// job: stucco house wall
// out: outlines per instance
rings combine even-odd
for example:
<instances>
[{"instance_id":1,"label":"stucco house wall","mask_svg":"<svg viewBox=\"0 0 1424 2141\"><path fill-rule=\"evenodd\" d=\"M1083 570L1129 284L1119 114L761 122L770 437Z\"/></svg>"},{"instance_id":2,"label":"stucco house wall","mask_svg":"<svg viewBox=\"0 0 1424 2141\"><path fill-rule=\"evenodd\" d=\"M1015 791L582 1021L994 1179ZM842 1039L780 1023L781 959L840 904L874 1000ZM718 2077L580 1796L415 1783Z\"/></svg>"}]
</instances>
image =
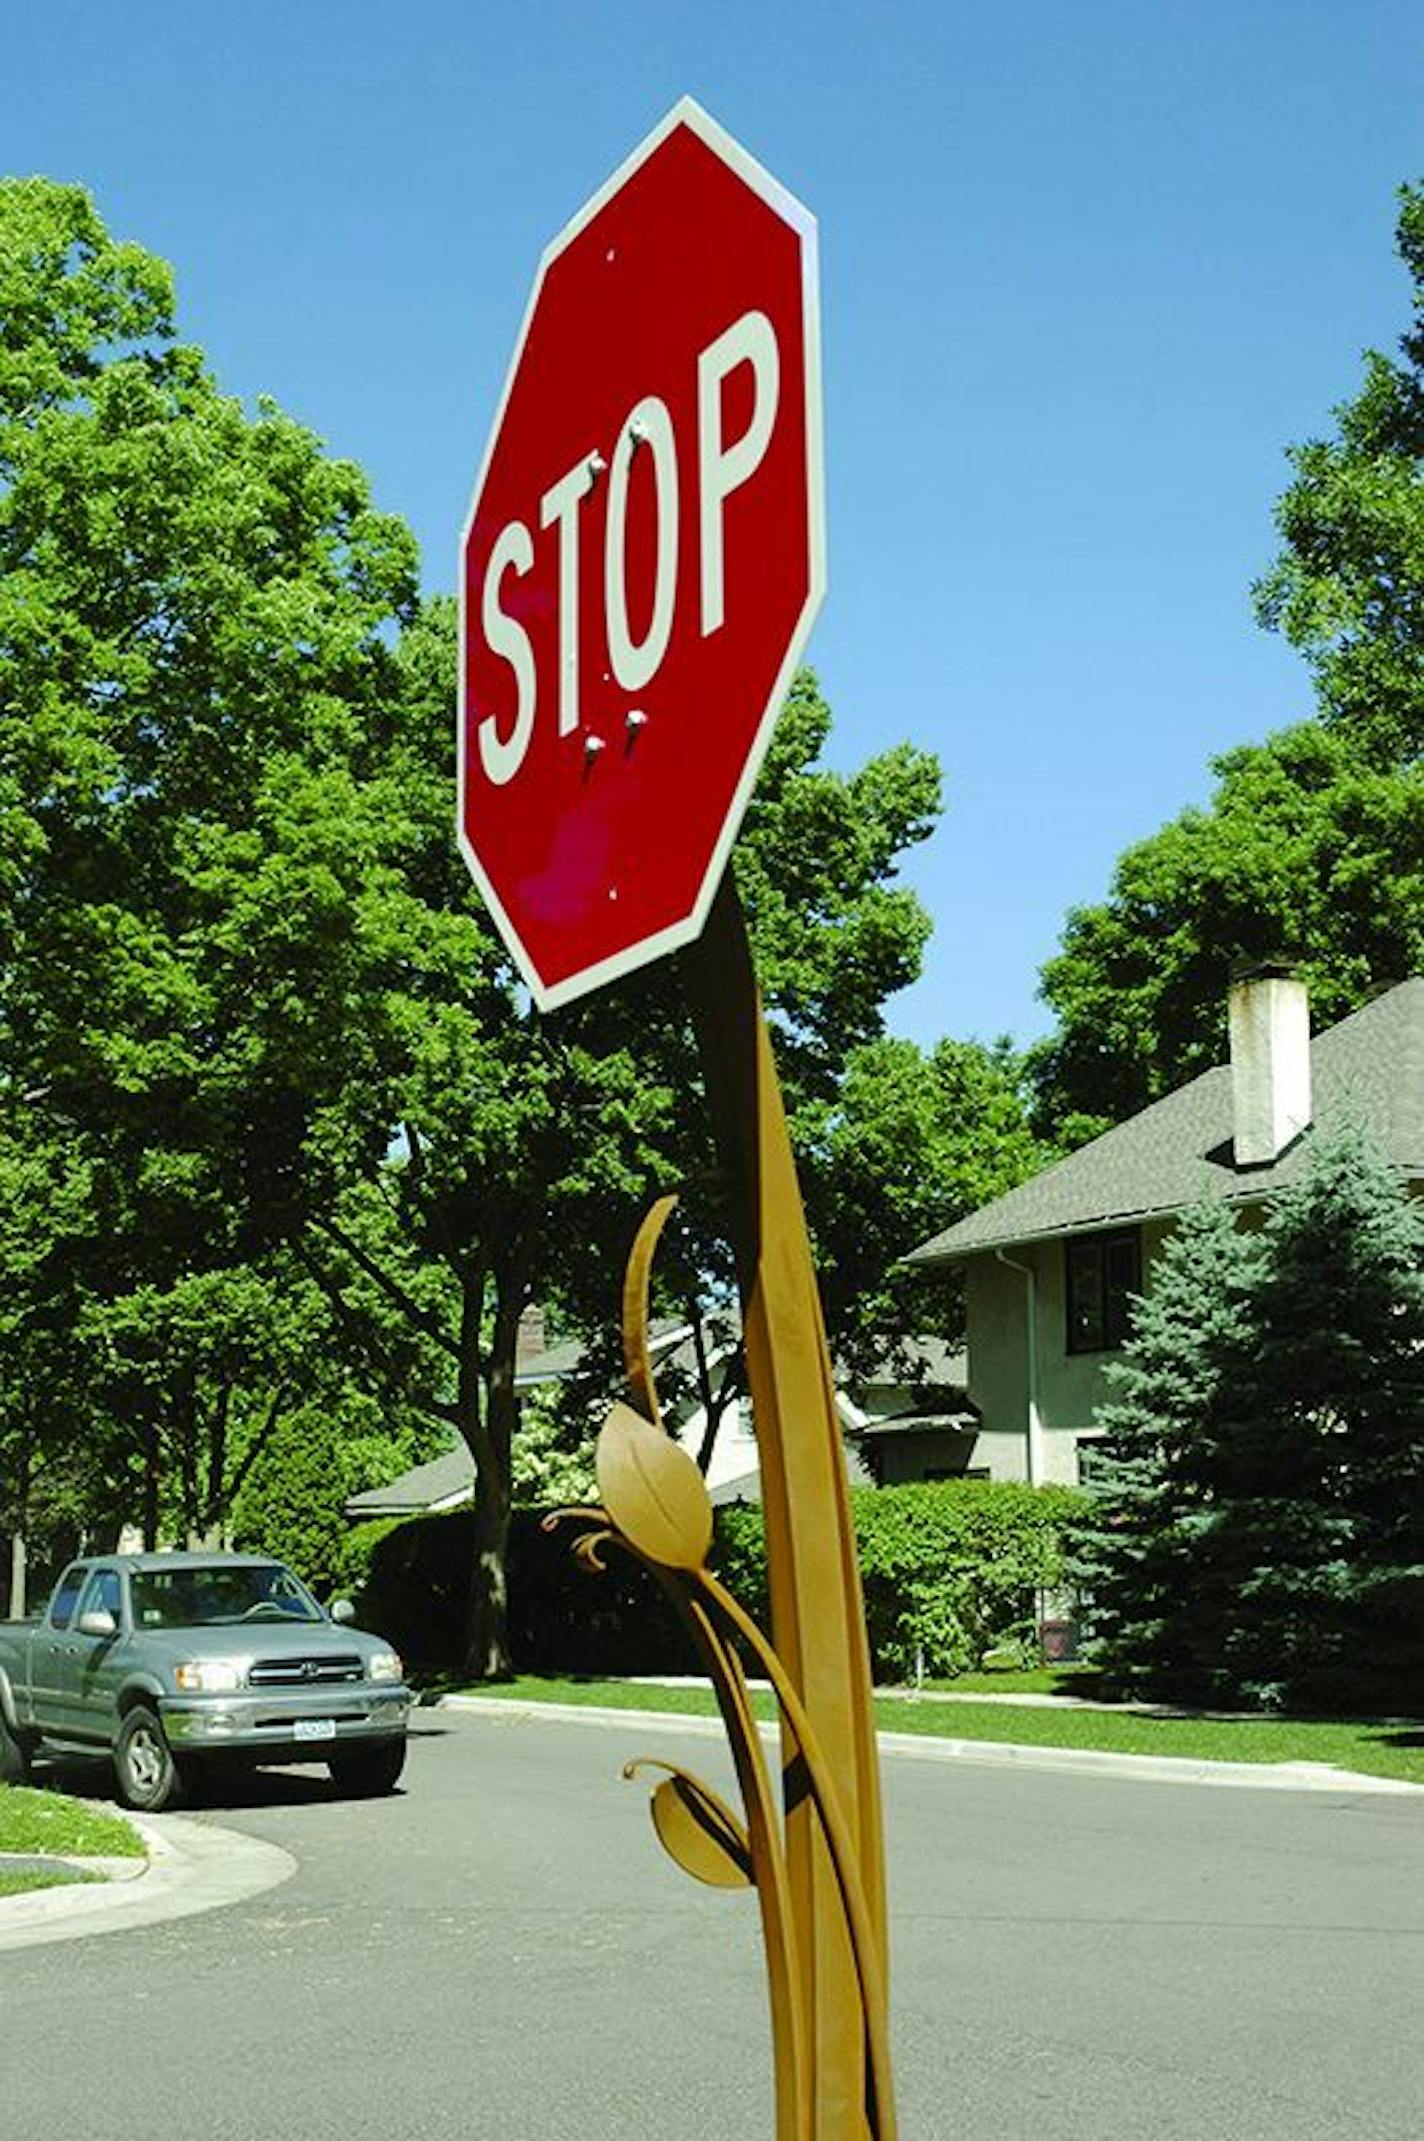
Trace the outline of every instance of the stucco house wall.
<instances>
[{"instance_id":1,"label":"stucco house wall","mask_svg":"<svg viewBox=\"0 0 1424 2141\"><path fill-rule=\"evenodd\" d=\"M1033 1392L1038 1406L1041 1481L1072 1484L1078 1478L1077 1439L1091 1425L1093 1408L1104 1393L1103 1354L1069 1355L1066 1348L1063 1244L1056 1241L1016 1247L1012 1267L992 1256L972 1259L965 1268L967 1325L970 1333L969 1390L984 1419L976 1459L996 1478L1029 1478L1029 1411L1031 1388L1027 1347L1029 1272L1034 1293L1035 1374Z\"/></svg>"},{"instance_id":2,"label":"stucco house wall","mask_svg":"<svg viewBox=\"0 0 1424 2141\"><path fill-rule=\"evenodd\" d=\"M988 1466L992 1478L1027 1478L1029 1383L1026 1338L1028 1281L1021 1266L1032 1272L1035 1298L1036 1391L1042 1435L1042 1479L1047 1482L1075 1484L1079 1477L1078 1443L1095 1435L1094 1412L1110 1393L1104 1370L1118 1351L1068 1352L1065 1242L1058 1239L1015 1246L1012 1266L991 1255L969 1259L965 1268L967 1325L973 1337L969 1353L969 1392L984 1420L973 1462ZM1150 1267L1169 1231L1169 1222L1155 1222L1141 1228L1143 1285L1150 1283Z\"/></svg>"}]
</instances>

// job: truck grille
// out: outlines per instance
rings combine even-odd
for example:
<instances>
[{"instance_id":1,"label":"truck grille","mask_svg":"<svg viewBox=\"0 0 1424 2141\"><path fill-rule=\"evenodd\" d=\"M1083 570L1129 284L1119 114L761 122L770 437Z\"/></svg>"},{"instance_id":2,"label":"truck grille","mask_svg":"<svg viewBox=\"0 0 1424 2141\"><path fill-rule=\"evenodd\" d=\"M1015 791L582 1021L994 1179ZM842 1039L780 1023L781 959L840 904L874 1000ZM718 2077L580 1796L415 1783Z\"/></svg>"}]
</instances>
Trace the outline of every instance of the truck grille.
<instances>
[{"instance_id":1,"label":"truck grille","mask_svg":"<svg viewBox=\"0 0 1424 2141\"><path fill-rule=\"evenodd\" d=\"M361 1657L357 1654L326 1654L318 1656L289 1656L255 1660L249 1671L248 1684L252 1687L284 1687L324 1685L362 1681L364 1676Z\"/></svg>"}]
</instances>

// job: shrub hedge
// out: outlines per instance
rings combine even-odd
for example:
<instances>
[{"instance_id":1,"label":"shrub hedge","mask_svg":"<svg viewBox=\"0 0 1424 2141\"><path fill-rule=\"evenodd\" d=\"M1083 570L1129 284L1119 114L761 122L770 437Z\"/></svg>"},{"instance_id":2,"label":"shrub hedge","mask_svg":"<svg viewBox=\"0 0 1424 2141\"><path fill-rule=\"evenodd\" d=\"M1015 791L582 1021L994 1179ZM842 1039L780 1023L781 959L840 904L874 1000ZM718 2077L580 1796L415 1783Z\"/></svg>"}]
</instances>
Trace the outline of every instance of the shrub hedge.
<instances>
[{"instance_id":1,"label":"shrub hedge","mask_svg":"<svg viewBox=\"0 0 1424 2141\"><path fill-rule=\"evenodd\" d=\"M879 1684L907 1683L919 1673L937 1679L980 1668L990 1652L1007 1652L1025 1663L1038 1662L1037 1594L1062 1585L1064 1537L1087 1500L1077 1489L960 1480L852 1490L851 1501L874 1677ZM765 1625L767 1606L762 1510L745 1505L718 1513L718 1573Z\"/></svg>"},{"instance_id":2,"label":"shrub hedge","mask_svg":"<svg viewBox=\"0 0 1424 2141\"><path fill-rule=\"evenodd\" d=\"M1037 1655L1037 1594L1062 1584L1064 1534L1083 1510L1086 1498L1074 1489L1003 1482L947 1481L851 1492L874 1677L883 1685L979 1668L992 1650L1033 1662ZM693 1671L697 1664L681 1625L655 1581L623 1555L610 1553L606 1575L587 1575L570 1554L571 1527L545 1534L536 1511L518 1511L512 1526L508 1569L510 1647L518 1671L609 1675ZM432 1675L455 1671L471 1553L471 1520L468 1511L363 1529L348 1546L347 1578L358 1592L361 1619L394 1642L416 1671ZM763 1626L768 1626L765 1539L761 1508L740 1504L718 1511L714 1561L717 1572Z\"/></svg>"},{"instance_id":3,"label":"shrub hedge","mask_svg":"<svg viewBox=\"0 0 1424 2141\"><path fill-rule=\"evenodd\" d=\"M1084 1498L1076 1489L1005 1482L950 1481L853 1492L852 1500L873 1665L878 1682L909 1681L919 1669L932 1678L980 1669L991 1652L1010 1652L1023 1665L1039 1662L1039 1594L1056 1591L1063 1582L1065 1534L1083 1510Z\"/></svg>"}]
</instances>

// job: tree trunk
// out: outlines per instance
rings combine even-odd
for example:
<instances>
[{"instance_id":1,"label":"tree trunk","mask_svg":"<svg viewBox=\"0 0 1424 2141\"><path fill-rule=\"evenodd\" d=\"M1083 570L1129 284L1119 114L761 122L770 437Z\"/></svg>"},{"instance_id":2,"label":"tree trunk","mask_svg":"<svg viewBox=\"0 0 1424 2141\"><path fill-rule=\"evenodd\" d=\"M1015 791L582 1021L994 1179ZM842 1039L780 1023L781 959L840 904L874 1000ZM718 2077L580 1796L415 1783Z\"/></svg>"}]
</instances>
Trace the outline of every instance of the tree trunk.
<instances>
[{"instance_id":1,"label":"tree trunk","mask_svg":"<svg viewBox=\"0 0 1424 2141\"><path fill-rule=\"evenodd\" d=\"M3 1514L10 1531L10 1549L8 1565L8 1617L17 1621L25 1617L27 1590L27 1532L31 1460L29 1450L22 1446L15 1457L10 1486L10 1495Z\"/></svg>"},{"instance_id":2,"label":"tree trunk","mask_svg":"<svg viewBox=\"0 0 1424 2141\"><path fill-rule=\"evenodd\" d=\"M182 1536L191 1548L199 1542L202 1529L198 1445L198 1401L195 1373L189 1368L179 1373L169 1403L168 1433L176 1438L179 1454Z\"/></svg>"},{"instance_id":3,"label":"tree trunk","mask_svg":"<svg viewBox=\"0 0 1424 2141\"><path fill-rule=\"evenodd\" d=\"M480 1417L477 1440L466 1434L476 1466L472 1562L464 1662L465 1675L474 1680L509 1679L513 1670L508 1641L507 1557L512 1499L511 1486L512 1442L518 1419L518 1398L515 1383L520 1316L528 1304L529 1256L523 1244L517 1244L497 1274L495 1317L482 1394L476 1377L470 1393L472 1413ZM462 1344L461 1386L479 1359L475 1347ZM464 1336L474 1338L467 1298Z\"/></svg>"},{"instance_id":4,"label":"tree trunk","mask_svg":"<svg viewBox=\"0 0 1424 2141\"><path fill-rule=\"evenodd\" d=\"M464 1648L463 1673L471 1681L503 1680L513 1675L507 1636L507 1555L510 1515L509 1482L482 1475L478 1481L473 1512L474 1532L466 1638Z\"/></svg>"},{"instance_id":5,"label":"tree trunk","mask_svg":"<svg viewBox=\"0 0 1424 2141\"><path fill-rule=\"evenodd\" d=\"M203 1546L225 1550L230 1544L230 1485L228 1477L228 1427L232 1390L231 1381L220 1386L207 1405L204 1428L206 1478L203 1483L202 1522Z\"/></svg>"},{"instance_id":6,"label":"tree trunk","mask_svg":"<svg viewBox=\"0 0 1424 2141\"><path fill-rule=\"evenodd\" d=\"M144 1425L144 1462L142 1530L144 1551L150 1552L156 1551L158 1540L160 1473L161 1469L158 1431L156 1423L149 1421Z\"/></svg>"}]
</instances>

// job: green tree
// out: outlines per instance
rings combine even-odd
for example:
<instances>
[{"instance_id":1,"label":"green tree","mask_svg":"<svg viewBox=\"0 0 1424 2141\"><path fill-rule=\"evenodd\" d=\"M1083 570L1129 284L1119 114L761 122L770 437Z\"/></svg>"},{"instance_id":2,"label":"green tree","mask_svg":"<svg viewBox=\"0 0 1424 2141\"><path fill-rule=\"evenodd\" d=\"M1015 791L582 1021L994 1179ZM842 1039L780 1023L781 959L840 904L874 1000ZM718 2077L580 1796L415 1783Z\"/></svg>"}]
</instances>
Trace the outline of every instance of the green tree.
<instances>
[{"instance_id":1,"label":"green tree","mask_svg":"<svg viewBox=\"0 0 1424 2141\"><path fill-rule=\"evenodd\" d=\"M1240 956L1292 956L1308 986L1317 1021L1331 1024L1384 987L1424 969L1424 765L1395 770L1368 762L1345 730L1308 722L1216 760L1217 788L1209 809L1190 809L1120 858L1106 901L1070 912L1059 952L1043 968L1041 992L1057 1016L1056 1032L1030 1058L1040 1124L1071 1143L1135 1112L1225 1057L1225 990L1232 961Z\"/></svg>"},{"instance_id":2,"label":"green tree","mask_svg":"<svg viewBox=\"0 0 1424 2141\"><path fill-rule=\"evenodd\" d=\"M1424 1681L1424 1640L1419 1607L1424 1594L1424 1216L1370 1137L1348 1125L1320 1142L1305 1179L1278 1198L1265 1223L1262 1264L1253 1292L1256 1341L1235 1374L1228 1413L1192 1455L1192 1467L1204 1498L1197 1549L1202 1578L1193 1634L1200 1665L1215 1674L1219 1694L1274 1706L1290 1703L1417 1706Z\"/></svg>"},{"instance_id":3,"label":"green tree","mask_svg":"<svg viewBox=\"0 0 1424 2141\"><path fill-rule=\"evenodd\" d=\"M185 1380L172 1348L184 1333L199 1346L202 1319L182 1315L183 1295L231 1282L296 1227L312 1188L322 1114L356 1066L355 1035L378 1057L383 1037L353 1011L357 977L390 948L367 941L385 862L375 789L400 703L389 639L414 600L414 545L401 523L373 511L362 475L267 403L253 417L219 391L198 352L175 342L171 277L160 261L110 238L82 190L30 179L0 183L0 1106L6 1141L54 1158L84 1197L57 1202L50 1259L72 1293L68 1346L74 1388L88 1387L107 1356L125 1393L110 1418L142 1450L150 1504L159 1493L158 1414ZM24 1255L4 1236L6 1288L14 1289ZM97 1492L113 1488L109 1464L88 1467ZM72 1412L74 1431L93 1435L93 1413ZM195 1355L186 1382L197 1390L207 1370Z\"/></svg>"},{"instance_id":4,"label":"green tree","mask_svg":"<svg viewBox=\"0 0 1424 2141\"><path fill-rule=\"evenodd\" d=\"M346 1499L438 1454L440 1439L414 1409L393 1407L388 1395L362 1391L336 1361L316 1395L280 1417L233 1495L230 1520L231 1543L239 1549L276 1555L325 1594L348 1584L353 1528L343 1511Z\"/></svg>"},{"instance_id":5,"label":"green tree","mask_svg":"<svg viewBox=\"0 0 1424 2141\"><path fill-rule=\"evenodd\" d=\"M824 1307L840 1358L853 1368L868 1369L898 1343L926 1331L953 1338L962 1334L962 1299L946 1296L943 1277L906 1268L899 1261L920 1242L1039 1171L1055 1155L1030 1132L1021 1062L1005 1043L942 1040L926 1053L908 1039L884 1037L852 1051L833 1099L800 1112L799 1158L812 1224Z\"/></svg>"},{"instance_id":6,"label":"green tree","mask_svg":"<svg viewBox=\"0 0 1424 2141\"><path fill-rule=\"evenodd\" d=\"M289 1249L277 1249L258 1262L185 1274L163 1289L137 1283L90 1310L83 1330L96 1411L131 1430L120 1444L127 1487L113 1493L116 1503L143 1509L147 1544L176 1539L192 1547L233 1544L239 1504L245 1536L257 1542L268 1522L266 1501L286 1495L299 1438L312 1445L306 1469L326 1487L308 1514L309 1543L297 1557L300 1567L316 1566L316 1547L340 1521L344 1497L432 1453L432 1437L415 1430L394 1378L385 1384L387 1426L371 1448L373 1399L357 1387L356 1331L335 1324L330 1300ZM284 1541L295 1535L287 1519Z\"/></svg>"},{"instance_id":7,"label":"green tree","mask_svg":"<svg viewBox=\"0 0 1424 2141\"><path fill-rule=\"evenodd\" d=\"M1354 397L1336 410L1337 435L1292 449L1295 478L1279 503L1277 517L1286 548L1256 591L1260 616L1304 653L1313 674L1322 716L1346 729L1378 763L1413 764L1424 751L1424 189L1415 184L1401 188L1396 244L1412 283L1413 324L1400 340L1401 362L1373 350L1366 353L1364 382Z\"/></svg>"},{"instance_id":8,"label":"green tree","mask_svg":"<svg viewBox=\"0 0 1424 2141\"><path fill-rule=\"evenodd\" d=\"M1241 1231L1224 1205L1187 1213L1159 1256L1100 1422L1109 1440L1094 1471L1092 1511L1075 1553L1096 1653L1116 1684L1137 1692L1257 1706L1418 1707L1424 1658L1424 1215L1368 1136L1348 1127L1319 1142L1303 1180L1277 1197L1260 1231Z\"/></svg>"},{"instance_id":9,"label":"green tree","mask_svg":"<svg viewBox=\"0 0 1424 2141\"><path fill-rule=\"evenodd\" d=\"M449 835L447 774L455 666L453 605L436 601L406 634L400 654L413 716L388 818L408 843L385 923L403 955L384 980L372 1023L401 1037L402 1051L380 1086L354 1078L346 1090L357 1120L348 1149L368 1162L358 1198L312 1217L327 1282L339 1295L358 1274L423 1333L445 1364L420 1401L455 1428L472 1453L477 1477L465 1670L480 1678L508 1670L505 1571L517 1436L516 1339L523 1310L538 1299L577 1334L613 1336L623 1258L647 1202L668 1187L691 1186L684 1264L716 1283L726 1272L710 1243L717 1227L707 1130L697 1105L696 1051L675 967L664 964L546 1018L528 1009L509 963L480 912ZM937 799L937 770L922 753L893 751L847 779L818 764L831 717L811 677L794 685L745 822L737 856L795 1117L833 1096L849 1053L879 1034L885 997L914 977L928 924L917 900L892 880L899 852L929 829ZM363 1120L370 1108L399 1135L378 1158ZM359 1207L372 1231L359 1240L351 1219Z\"/></svg>"},{"instance_id":10,"label":"green tree","mask_svg":"<svg viewBox=\"0 0 1424 2141\"><path fill-rule=\"evenodd\" d=\"M695 1106L694 1052L675 974L667 967L545 1020L534 1015L478 906L449 834L454 605L416 606L410 533L373 509L363 476L266 402L252 415L219 392L199 353L174 341L171 277L158 261L112 241L80 191L36 181L0 187L0 1038L0 1099L10 1131L62 1144L86 1180L86 1210L65 1254L84 1291L83 1343L101 1348L120 1444L139 1454L149 1515L175 1491L196 1528L242 1484L212 1439L242 1392L260 1424L271 1326L238 1339L236 1300L286 1255L321 1286L352 1369L462 1434L478 1469L468 1669L503 1668L503 1567L516 1428L515 1341L521 1311L537 1295L579 1329L611 1323L623 1250L647 1196L674 1181L707 1188L710 1156ZM933 761L904 747L843 778L819 762L830 718L811 678L794 685L745 823L739 859L794 1118L833 1100L849 1054L879 1037L885 998L914 977L929 922L895 874L897 855L931 826L939 789ZM190 1305L228 1303L209 1330Z\"/></svg>"},{"instance_id":11,"label":"green tree","mask_svg":"<svg viewBox=\"0 0 1424 2141\"><path fill-rule=\"evenodd\" d=\"M1255 1289L1260 1263L1260 1240L1241 1231L1230 1208L1218 1203L1189 1209L1166 1241L1152 1268L1150 1287L1135 1306L1131 1333L1121 1356L1106 1369L1113 1396L1095 1415L1105 1441L1092 1449L1090 1509L1076 1530L1072 1576L1081 1591L1088 1650L1116 1690L1134 1695L1167 1694L1190 1698L1193 1657L1189 1624L1197 1608L1201 1579L1193 1526L1202 1506L1202 1489L1189 1460L1217 1432L1231 1402L1233 1380L1251 1353L1256 1329Z\"/></svg>"},{"instance_id":12,"label":"green tree","mask_svg":"<svg viewBox=\"0 0 1424 2141\"><path fill-rule=\"evenodd\" d=\"M94 1229L91 1173L68 1140L0 1117L0 1461L0 1596L17 1616L25 1611L27 1564L33 1581L43 1582L55 1559L72 1551L86 1525L113 1521L114 1505L103 1506L109 1439L95 1403L83 1345L75 1338L87 1308L81 1258L77 1253Z\"/></svg>"}]
</instances>

